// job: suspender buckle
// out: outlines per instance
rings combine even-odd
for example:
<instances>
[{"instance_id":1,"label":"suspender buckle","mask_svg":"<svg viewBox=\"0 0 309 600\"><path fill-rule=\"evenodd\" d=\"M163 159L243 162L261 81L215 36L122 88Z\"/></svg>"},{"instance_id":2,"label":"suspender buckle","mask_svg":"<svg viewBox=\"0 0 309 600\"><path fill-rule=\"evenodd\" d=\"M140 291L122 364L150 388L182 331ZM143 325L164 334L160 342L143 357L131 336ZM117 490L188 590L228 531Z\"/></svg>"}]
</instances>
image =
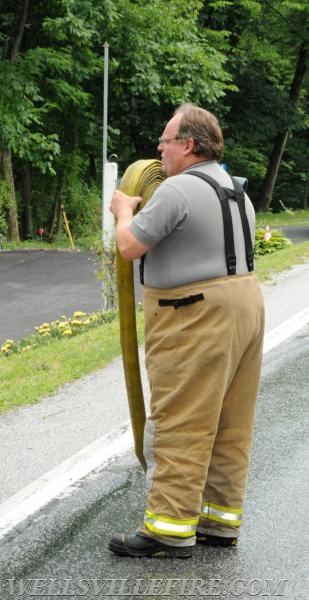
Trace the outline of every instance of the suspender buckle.
<instances>
[{"instance_id":1,"label":"suspender buckle","mask_svg":"<svg viewBox=\"0 0 309 600\"><path fill-rule=\"evenodd\" d=\"M235 275L236 273L236 256L234 255L227 255L226 258L228 275Z\"/></svg>"}]
</instances>

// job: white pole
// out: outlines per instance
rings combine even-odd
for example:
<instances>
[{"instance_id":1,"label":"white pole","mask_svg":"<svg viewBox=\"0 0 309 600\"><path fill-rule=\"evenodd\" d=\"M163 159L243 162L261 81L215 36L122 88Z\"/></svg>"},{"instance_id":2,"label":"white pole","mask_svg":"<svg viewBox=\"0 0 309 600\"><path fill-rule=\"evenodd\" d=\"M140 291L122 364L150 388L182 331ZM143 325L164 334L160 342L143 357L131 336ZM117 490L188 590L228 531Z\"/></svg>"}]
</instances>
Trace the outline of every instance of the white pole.
<instances>
[{"instance_id":1,"label":"white pole","mask_svg":"<svg viewBox=\"0 0 309 600\"><path fill-rule=\"evenodd\" d=\"M118 165L114 162L108 162L107 157L108 119L108 63L109 45L105 41L104 46L104 66L103 89L103 154L102 177L102 243L103 247L102 260L103 279L102 284L102 305L103 311L115 308L116 302L115 276L114 269L114 262L112 258L114 254L113 245L114 247L114 218L109 208L113 191L116 189L118 176Z\"/></svg>"},{"instance_id":2,"label":"white pole","mask_svg":"<svg viewBox=\"0 0 309 600\"><path fill-rule=\"evenodd\" d=\"M110 244L114 238L115 232L115 221L114 217L109 208L111 201L112 195L117 186L118 176L118 164L115 162L111 162L107 161L104 166L104 178L103 193L104 197L103 210L103 243Z\"/></svg>"},{"instance_id":3,"label":"white pole","mask_svg":"<svg viewBox=\"0 0 309 600\"><path fill-rule=\"evenodd\" d=\"M107 137L108 115L108 71L109 49L109 45L106 41L104 44L104 65L103 88L103 154L102 177L102 237L104 232L104 177L105 165L107 161Z\"/></svg>"}]
</instances>

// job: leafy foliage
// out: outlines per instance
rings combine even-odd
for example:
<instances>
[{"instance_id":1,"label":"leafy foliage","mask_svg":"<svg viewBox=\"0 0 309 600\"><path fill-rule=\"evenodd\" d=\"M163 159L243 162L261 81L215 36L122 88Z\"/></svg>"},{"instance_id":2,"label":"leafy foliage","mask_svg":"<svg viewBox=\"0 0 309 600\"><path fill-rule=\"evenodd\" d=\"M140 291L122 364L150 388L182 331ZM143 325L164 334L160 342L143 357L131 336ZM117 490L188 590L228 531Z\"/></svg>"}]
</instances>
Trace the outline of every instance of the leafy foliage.
<instances>
[{"instance_id":1,"label":"leafy foliage","mask_svg":"<svg viewBox=\"0 0 309 600\"><path fill-rule=\"evenodd\" d=\"M294 0L155 0L149 3L139 0L63 0L30 2L24 26L19 22L20 39L13 57L6 52L14 39L21 3L5 0L0 16L0 156L8 148L12 163L20 229L24 237L29 237L42 223L52 236L60 230L60 204L64 202L73 230L79 235L81 230L100 227L99 202L102 174L102 130L104 43L109 44L108 117L108 154L118 154L120 173L136 159L155 156L158 138L176 106L185 101L191 101L204 106L218 115L224 130L225 144L225 160L231 173L249 178L249 193L257 208L262 208L261 193L276 136L283 131L288 131L286 147L280 165L271 208L280 210L280 201L292 207L306 206L308 202L309 160L308 129L309 120L307 56L309 37L307 25L309 14L308 4ZM300 48L304 49L305 75L297 101L291 95ZM7 231L6 196L0 187L0 229Z\"/></svg>"},{"instance_id":2,"label":"leafy foliage","mask_svg":"<svg viewBox=\"0 0 309 600\"><path fill-rule=\"evenodd\" d=\"M255 257L263 256L263 255L272 253L278 250L288 247L292 242L284 235L280 229L274 229L270 231L271 235L270 239L265 239L265 228L258 228L256 231L256 237L255 242L254 253Z\"/></svg>"},{"instance_id":3,"label":"leafy foliage","mask_svg":"<svg viewBox=\"0 0 309 600\"><path fill-rule=\"evenodd\" d=\"M7 234L6 212L8 208L10 199L10 196L7 184L4 180L0 181L0 235L6 236Z\"/></svg>"}]
</instances>

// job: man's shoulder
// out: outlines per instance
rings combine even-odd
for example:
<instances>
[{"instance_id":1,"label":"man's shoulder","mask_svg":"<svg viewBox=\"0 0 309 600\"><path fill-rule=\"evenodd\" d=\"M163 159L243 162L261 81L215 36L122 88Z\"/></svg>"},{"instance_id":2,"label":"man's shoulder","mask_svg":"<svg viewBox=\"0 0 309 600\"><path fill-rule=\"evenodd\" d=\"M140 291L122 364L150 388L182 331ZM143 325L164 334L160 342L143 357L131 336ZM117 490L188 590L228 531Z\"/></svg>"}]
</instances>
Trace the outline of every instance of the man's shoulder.
<instances>
[{"instance_id":1,"label":"man's shoulder","mask_svg":"<svg viewBox=\"0 0 309 600\"><path fill-rule=\"evenodd\" d=\"M165 197L171 197L175 198L181 196L184 190L187 187L188 177L186 173L179 173L181 174L174 175L167 178L162 182L160 184L155 193L155 195Z\"/></svg>"},{"instance_id":2,"label":"man's shoulder","mask_svg":"<svg viewBox=\"0 0 309 600\"><path fill-rule=\"evenodd\" d=\"M185 172L189 173L193 171L198 171L210 177L216 181L219 185L229 187L233 187L232 181L230 175L222 168L218 162L214 161L206 162L192 165L192 167Z\"/></svg>"}]
</instances>

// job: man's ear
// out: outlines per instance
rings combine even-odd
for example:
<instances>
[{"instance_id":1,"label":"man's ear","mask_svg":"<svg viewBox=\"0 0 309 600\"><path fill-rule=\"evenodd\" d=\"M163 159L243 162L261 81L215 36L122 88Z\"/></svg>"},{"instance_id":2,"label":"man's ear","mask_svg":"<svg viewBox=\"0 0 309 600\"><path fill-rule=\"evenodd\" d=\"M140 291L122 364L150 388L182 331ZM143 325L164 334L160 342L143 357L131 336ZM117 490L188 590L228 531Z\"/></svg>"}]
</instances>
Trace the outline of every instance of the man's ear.
<instances>
[{"instance_id":1,"label":"man's ear","mask_svg":"<svg viewBox=\"0 0 309 600\"><path fill-rule=\"evenodd\" d=\"M193 138L187 138L185 141L184 154L187 155L192 153L194 148L194 142Z\"/></svg>"}]
</instances>

